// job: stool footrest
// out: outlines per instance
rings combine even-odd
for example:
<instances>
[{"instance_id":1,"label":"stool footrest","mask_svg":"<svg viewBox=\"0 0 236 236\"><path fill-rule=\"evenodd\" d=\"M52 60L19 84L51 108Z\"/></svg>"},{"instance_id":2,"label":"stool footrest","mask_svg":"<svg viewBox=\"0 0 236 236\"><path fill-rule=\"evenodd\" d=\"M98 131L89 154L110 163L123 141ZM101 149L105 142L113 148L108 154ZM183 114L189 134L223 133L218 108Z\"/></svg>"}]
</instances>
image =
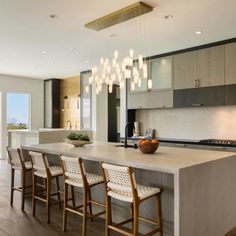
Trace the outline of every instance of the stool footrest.
<instances>
[{"instance_id":1,"label":"stool footrest","mask_svg":"<svg viewBox=\"0 0 236 236\"><path fill-rule=\"evenodd\" d=\"M98 206L103 207L105 208L105 204L98 202L99 201L90 200L90 204L91 203Z\"/></svg>"},{"instance_id":2,"label":"stool footrest","mask_svg":"<svg viewBox=\"0 0 236 236\"><path fill-rule=\"evenodd\" d=\"M114 224L112 225L115 227L120 227L121 226L129 223L133 221L132 220L131 218L126 220L125 220L121 222Z\"/></svg>"},{"instance_id":3,"label":"stool footrest","mask_svg":"<svg viewBox=\"0 0 236 236\"><path fill-rule=\"evenodd\" d=\"M111 225L108 225L108 228L121 234L127 236L132 236L134 235L126 231Z\"/></svg>"},{"instance_id":4,"label":"stool footrest","mask_svg":"<svg viewBox=\"0 0 236 236\"><path fill-rule=\"evenodd\" d=\"M157 225L159 226L159 223L155 221L149 219L139 216L138 218L143 221L150 224Z\"/></svg>"}]
</instances>

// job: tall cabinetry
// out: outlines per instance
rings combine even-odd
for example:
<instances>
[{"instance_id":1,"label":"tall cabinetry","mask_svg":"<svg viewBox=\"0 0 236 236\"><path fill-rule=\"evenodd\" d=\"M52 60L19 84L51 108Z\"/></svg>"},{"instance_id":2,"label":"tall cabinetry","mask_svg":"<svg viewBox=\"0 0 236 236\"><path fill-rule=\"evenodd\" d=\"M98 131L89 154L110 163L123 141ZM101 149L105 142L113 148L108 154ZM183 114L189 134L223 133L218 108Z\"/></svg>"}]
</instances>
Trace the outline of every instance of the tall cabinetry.
<instances>
[{"instance_id":1,"label":"tall cabinetry","mask_svg":"<svg viewBox=\"0 0 236 236\"><path fill-rule=\"evenodd\" d=\"M44 127L47 128L60 128L60 87L61 83L60 79L50 79L44 81L44 105L45 109L44 116Z\"/></svg>"}]
</instances>

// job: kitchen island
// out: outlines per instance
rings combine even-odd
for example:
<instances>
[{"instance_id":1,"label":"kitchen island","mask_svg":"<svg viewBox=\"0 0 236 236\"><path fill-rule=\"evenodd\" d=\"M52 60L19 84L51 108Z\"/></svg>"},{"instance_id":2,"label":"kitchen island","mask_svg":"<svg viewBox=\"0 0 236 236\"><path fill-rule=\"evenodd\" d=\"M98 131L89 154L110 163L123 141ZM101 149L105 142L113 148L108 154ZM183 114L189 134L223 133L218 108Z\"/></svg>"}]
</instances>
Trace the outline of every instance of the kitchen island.
<instances>
[{"instance_id":1,"label":"kitchen island","mask_svg":"<svg viewBox=\"0 0 236 236\"><path fill-rule=\"evenodd\" d=\"M236 154L231 152L216 151L160 146L156 153L151 155L142 153L136 149L130 148L114 147L118 143L95 142L92 144L81 148L77 148L65 143L59 143L32 145L21 146L26 150L32 150L57 155L62 154L77 157L81 157L86 160L96 162L101 161L114 164L131 166L136 168L138 180L145 184L156 186L160 186L164 189L162 200L164 227L164 231L165 235L183 236L222 236L236 224L236 206L235 202L236 188L236 173L235 169L236 163ZM144 213L153 208L149 205L144 209Z\"/></svg>"}]
</instances>

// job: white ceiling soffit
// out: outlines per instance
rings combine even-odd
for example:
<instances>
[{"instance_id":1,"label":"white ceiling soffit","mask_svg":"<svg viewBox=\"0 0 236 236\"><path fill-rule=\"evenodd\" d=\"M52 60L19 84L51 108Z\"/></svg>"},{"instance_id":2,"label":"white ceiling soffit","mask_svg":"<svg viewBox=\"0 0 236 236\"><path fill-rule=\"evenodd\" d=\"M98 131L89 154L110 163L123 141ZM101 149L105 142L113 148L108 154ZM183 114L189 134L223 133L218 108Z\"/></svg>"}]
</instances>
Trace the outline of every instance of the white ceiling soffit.
<instances>
[{"instance_id":1,"label":"white ceiling soffit","mask_svg":"<svg viewBox=\"0 0 236 236\"><path fill-rule=\"evenodd\" d=\"M115 49L124 56L131 47L145 56L149 56L222 40L236 37L236 16L235 12L236 6L236 0L154 0L144 2L154 7L153 11L141 16L98 32L85 28L84 24L105 15L137 2L130 0L115 1L107 0L92 0L88 1L76 0L0 0L0 13L1 17L0 26L0 74L8 74L42 79L51 78L64 78L77 75L84 70L90 69L92 65L98 63L101 56L110 57ZM163 19L167 15L173 15L172 19ZM202 35L197 35L195 31L203 31ZM55 18L49 18L50 14L56 14Z\"/></svg>"}]
</instances>

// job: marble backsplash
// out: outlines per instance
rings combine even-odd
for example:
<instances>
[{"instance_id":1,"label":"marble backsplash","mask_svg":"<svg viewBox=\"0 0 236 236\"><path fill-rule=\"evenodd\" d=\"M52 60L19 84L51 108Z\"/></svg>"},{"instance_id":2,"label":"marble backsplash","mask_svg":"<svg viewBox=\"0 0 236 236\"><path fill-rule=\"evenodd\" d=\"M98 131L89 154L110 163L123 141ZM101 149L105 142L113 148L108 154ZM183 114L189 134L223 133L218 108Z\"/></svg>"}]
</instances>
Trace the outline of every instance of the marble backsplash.
<instances>
[{"instance_id":1,"label":"marble backsplash","mask_svg":"<svg viewBox=\"0 0 236 236\"><path fill-rule=\"evenodd\" d=\"M138 110L136 112L136 121L140 122L140 129L143 135L145 130L149 128L153 128L157 130L157 135L162 138L189 139L193 139L195 140L211 138L228 139L236 139L236 106L221 106L219 107L210 107L188 108L164 109Z\"/></svg>"}]
</instances>

